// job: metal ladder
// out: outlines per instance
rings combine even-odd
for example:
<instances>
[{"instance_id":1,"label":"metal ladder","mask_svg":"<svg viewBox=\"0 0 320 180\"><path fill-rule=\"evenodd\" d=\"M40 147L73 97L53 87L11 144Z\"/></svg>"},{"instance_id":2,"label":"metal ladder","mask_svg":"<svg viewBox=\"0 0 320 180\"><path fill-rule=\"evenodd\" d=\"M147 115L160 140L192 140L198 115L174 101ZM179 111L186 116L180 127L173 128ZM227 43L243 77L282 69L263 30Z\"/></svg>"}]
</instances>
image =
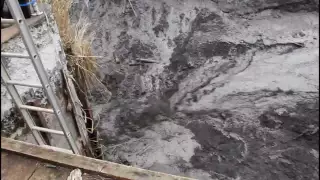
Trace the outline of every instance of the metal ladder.
<instances>
[{"instance_id":1,"label":"metal ladder","mask_svg":"<svg viewBox=\"0 0 320 180\"><path fill-rule=\"evenodd\" d=\"M17 53L2 52L1 57L27 58L31 59L32 63L41 82L41 84L29 84L22 82L11 80L7 71L2 61L1 62L1 77L8 91L16 105L20 111L26 123L31 130L34 137L36 141L40 146L52 149L76 154L80 154L80 150L72 136L69 130L64 118L53 90L49 83L47 75L38 52L33 41L32 37L25 19L22 13L22 11L17 0L6 0L7 4L9 8L11 14L14 19L1 19L1 23L13 24L17 24L20 30L21 35L29 55L25 55ZM52 109L49 109L26 105L23 102L15 86L15 85L32 87L39 88L43 88L52 107ZM37 111L55 114L58 120L61 127L62 131L55 130L36 126L28 110L33 111ZM70 147L72 151L52 146L46 144L40 132L52 133L60 135L65 136Z\"/></svg>"}]
</instances>

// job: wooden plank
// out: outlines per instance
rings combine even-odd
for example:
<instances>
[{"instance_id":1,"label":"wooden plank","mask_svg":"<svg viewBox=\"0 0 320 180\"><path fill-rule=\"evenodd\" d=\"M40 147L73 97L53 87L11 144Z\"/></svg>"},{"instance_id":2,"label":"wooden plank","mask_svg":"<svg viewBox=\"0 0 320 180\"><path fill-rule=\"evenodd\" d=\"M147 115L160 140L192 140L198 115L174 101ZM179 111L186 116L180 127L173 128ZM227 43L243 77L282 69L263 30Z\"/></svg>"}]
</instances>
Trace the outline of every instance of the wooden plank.
<instances>
[{"instance_id":1,"label":"wooden plank","mask_svg":"<svg viewBox=\"0 0 320 180\"><path fill-rule=\"evenodd\" d=\"M73 82L67 69L66 61L64 52L60 50L59 54L60 58L64 63L62 65L62 75L63 81L65 84L69 97L70 98L75 121L76 121L77 129L79 132L81 139L82 144L85 151L84 155L92 157L94 157L94 153L91 145L86 126L85 122L85 118L82 111L82 105L79 99L74 86Z\"/></svg>"},{"instance_id":2,"label":"wooden plank","mask_svg":"<svg viewBox=\"0 0 320 180\"><path fill-rule=\"evenodd\" d=\"M20 31L17 25L12 25L12 26L2 29L1 30L1 44L2 44L13 38L18 35ZM26 22L28 26L34 26L40 23L45 17L44 13L43 15L37 16L32 17L28 19L26 19Z\"/></svg>"},{"instance_id":3,"label":"wooden plank","mask_svg":"<svg viewBox=\"0 0 320 180\"><path fill-rule=\"evenodd\" d=\"M61 167L50 167L45 165L47 164L42 164L38 166L35 171L32 175L28 180L66 180L69 175L71 171L72 170Z\"/></svg>"},{"instance_id":4,"label":"wooden plank","mask_svg":"<svg viewBox=\"0 0 320 180\"><path fill-rule=\"evenodd\" d=\"M32 175L33 174L37 167L37 162L32 160L28 158L24 158L20 156L17 156L13 154L2 152L1 153L1 179L4 180L28 180Z\"/></svg>"},{"instance_id":5,"label":"wooden plank","mask_svg":"<svg viewBox=\"0 0 320 180\"><path fill-rule=\"evenodd\" d=\"M69 176L72 169L70 169L50 164L41 163L39 160L33 159L27 157L12 153L2 151L1 154L2 161L1 162L1 174L2 180L67 180L68 176ZM82 180L113 180L112 178L100 177L102 176L83 173L82 176Z\"/></svg>"},{"instance_id":6,"label":"wooden plank","mask_svg":"<svg viewBox=\"0 0 320 180\"><path fill-rule=\"evenodd\" d=\"M42 160L42 161L46 161L52 164L58 164L70 168L78 168L82 170L89 173L98 174L104 177L111 177L115 179L122 180L192 180L191 178L181 177L173 175L138 168L100 160L78 155L59 152L44 148L31 144L10 139L1 137L1 149L7 151L12 152Z\"/></svg>"},{"instance_id":7,"label":"wooden plank","mask_svg":"<svg viewBox=\"0 0 320 180\"><path fill-rule=\"evenodd\" d=\"M93 140L98 141L99 137L98 136L97 130L93 130L94 119L93 117L92 110L89 104L88 100L84 94L80 89L75 87L73 82L73 78L68 71L66 63L67 61L65 53L61 50L59 53L60 58L63 63L62 68L62 72L68 93L71 101L74 114L74 118L76 121L77 126L81 137L81 141L85 151L86 156L88 156L102 159L102 152L101 147L98 147L96 142L95 144ZM89 132L87 126L90 125L89 121L91 121L91 127L92 132ZM78 82L78 86L81 86L81 83ZM63 46L60 44L61 48Z\"/></svg>"}]
</instances>

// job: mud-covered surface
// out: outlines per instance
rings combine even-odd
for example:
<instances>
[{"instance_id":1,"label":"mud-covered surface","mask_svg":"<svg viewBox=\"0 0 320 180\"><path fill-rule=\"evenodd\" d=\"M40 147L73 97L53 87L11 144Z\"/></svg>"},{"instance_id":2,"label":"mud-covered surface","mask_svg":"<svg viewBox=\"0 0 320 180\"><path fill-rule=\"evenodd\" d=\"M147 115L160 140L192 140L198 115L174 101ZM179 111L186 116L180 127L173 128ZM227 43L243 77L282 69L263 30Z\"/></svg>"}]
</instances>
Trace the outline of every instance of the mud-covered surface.
<instances>
[{"instance_id":1,"label":"mud-covered surface","mask_svg":"<svg viewBox=\"0 0 320 180\"><path fill-rule=\"evenodd\" d=\"M96 35L92 48L96 55L105 57L98 60L101 80L113 94L110 102L98 88L93 91L93 101L96 114L100 115L99 130L103 138L102 143L107 146L105 158L113 161L158 171L202 179L241 179L264 180L319 179L319 94L319 86L318 1L308 0L251 0L247 1L237 0L131 0L137 16L136 18L127 1L106 0L98 0L89 2L89 8L85 8L84 12L93 24L91 29ZM83 4L74 4L74 19L79 16ZM138 63L145 59L155 61L159 63Z\"/></svg>"}]
</instances>

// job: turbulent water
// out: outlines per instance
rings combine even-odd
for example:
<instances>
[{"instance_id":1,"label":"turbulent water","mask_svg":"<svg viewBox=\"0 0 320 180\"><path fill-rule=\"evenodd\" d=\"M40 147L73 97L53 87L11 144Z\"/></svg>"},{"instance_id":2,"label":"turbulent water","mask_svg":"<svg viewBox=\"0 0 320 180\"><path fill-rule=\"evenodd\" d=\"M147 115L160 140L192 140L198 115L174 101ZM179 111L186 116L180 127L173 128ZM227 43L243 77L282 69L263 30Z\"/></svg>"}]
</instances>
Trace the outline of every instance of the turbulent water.
<instances>
[{"instance_id":1,"label":"turbulent water","mask_svg":"<svg viewBox=\"0 0 320 180\"><path fill-rule=\"evenodd\" d=\"M90 30L96 34L92 46L95 55L104 57L98 60L101 80L113 94L111 98L98 86L92 93L95 112L100 116L99 131L103 138L102 143L107 146L105 158L112 161L153 170L201 179L285 180L319 179L319 72L318 1L306 0L173 0L132 0L133 11L127 0L91 0L88 7L81 2L74 4L74 21L82 14L87 16L92 24ZM139 63L141 59L156 61L157 63Z\"/></svg>"}]
</instances>

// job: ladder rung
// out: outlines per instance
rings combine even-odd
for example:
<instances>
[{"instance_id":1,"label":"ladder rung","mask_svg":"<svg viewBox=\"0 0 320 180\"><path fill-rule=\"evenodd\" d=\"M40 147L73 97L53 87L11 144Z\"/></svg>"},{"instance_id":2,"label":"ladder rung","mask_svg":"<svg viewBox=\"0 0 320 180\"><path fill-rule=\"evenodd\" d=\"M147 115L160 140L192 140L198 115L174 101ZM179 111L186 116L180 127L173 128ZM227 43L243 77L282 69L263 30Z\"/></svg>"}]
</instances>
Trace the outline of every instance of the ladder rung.
<instances>
[{"instance_id":1,"label":"ladder rung","mask_svg":"<svg viewBox=\"0 0 320 180\"><path fill-rule=\"evenodd\" d=\"M32 106L26 105L18 105L19 108L30 110L35 111L43 112L50 113L54 113L53 109L49 109Z\"/></svg>"},{"instance_id":2,"label":"ladder rung","mask_svg":"<svg viewBox=\"0 0 320 180\"><path fill-rule=\"evenodd\" d=\"M1 52L1 57L8 57L23 58L30 58L30 56L28 55L17 53L3 52Z\"/></svg>"},{"instance_id":3,"label":"ladder rung","mask_svg":"<svg viewBox=\"0 0 320 180\"><path fill-rule=\"evenodd\" d=\"M66 153L72 154L74 153L70 150L60 148L52 146L46 145L41 145L41 147L42 147L56 151L58 151Z\"/></svg>"},{"instance_id":4,"label":"ladder rung","mask_svg":"<svg viewBox=\"0 0 320 180\"><path fill-rule=\"evenodd\" d=\"M64 135L63 131L55 130L41 127L35 126L34 126L30 129L39 131L43 132L52 133L53 134Z\"/></svg>"},{"instance_id":5,"label":"ladder rung","mask_svg":"<svg viewBox=\"0 0 320 180\"><path fill-rule=\"evenodd\" d=\"M14 24L17 22L13 19L5 19L1 18L1 24Z\"/></svg>"},{"instance_id":6,"label":"ladder rung","mask_svg":"<svg viewBox=\"0 0 320 180\"><path fill-rule=\"evenodd\" d=\"M13 80L9 80L5 82L8 84L15 85L25 86L38 88L42 88L44 87L40 84L33 84L25 83Z\"/></svg>"}]
</instances>

